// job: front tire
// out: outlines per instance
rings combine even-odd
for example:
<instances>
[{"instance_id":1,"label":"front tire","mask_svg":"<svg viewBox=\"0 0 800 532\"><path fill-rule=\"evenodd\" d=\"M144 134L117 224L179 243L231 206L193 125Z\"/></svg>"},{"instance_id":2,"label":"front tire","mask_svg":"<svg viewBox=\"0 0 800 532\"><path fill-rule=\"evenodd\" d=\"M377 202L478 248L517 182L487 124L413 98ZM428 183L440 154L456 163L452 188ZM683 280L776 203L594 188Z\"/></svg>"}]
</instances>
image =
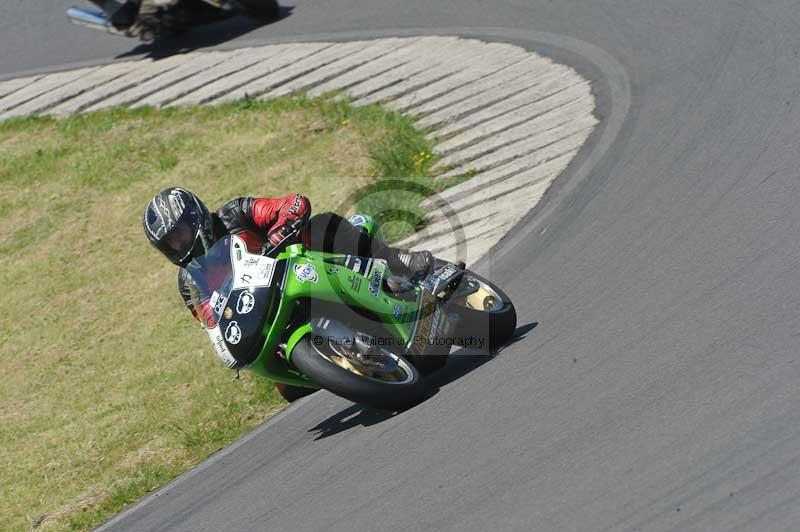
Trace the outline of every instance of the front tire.
<instances>
[{"instance_id":1,"label":"front tire","mask_svg":"<svg viewBox=\"0 0 800 532\"><path fill-rule=\"evenodd\" d=\"M486 279L470 271L466 271L464 282L476 282L481 286L476 293L464 298L457 298L451 301L448 309L457 313L459 317L458 325L456 329L456 338L476 338L484 340L483 351L493 352L508 342L516 330L517 318L515 308L509 297L498 287Z\"/></svg>"},{"instance_id":2,"label":"front tire","mask_svg":"<svg viewBox=\"0 0 800 532\"><path fill-rule=\"evenodd\" d=\"M347 363L337 359L338 356L325 340L319 347L308 336L298 343L292 351L291 360L292 364L318 385L339 396L357 403L366 404L375 408L394 411L407 409L421 402L425 395L425 385L418 370L402 356L392 353L398 360L398 366L402 371L401 377L394 381L386 380L358 373L355 368L346 369Z\"/></svg>"}]
</instances>

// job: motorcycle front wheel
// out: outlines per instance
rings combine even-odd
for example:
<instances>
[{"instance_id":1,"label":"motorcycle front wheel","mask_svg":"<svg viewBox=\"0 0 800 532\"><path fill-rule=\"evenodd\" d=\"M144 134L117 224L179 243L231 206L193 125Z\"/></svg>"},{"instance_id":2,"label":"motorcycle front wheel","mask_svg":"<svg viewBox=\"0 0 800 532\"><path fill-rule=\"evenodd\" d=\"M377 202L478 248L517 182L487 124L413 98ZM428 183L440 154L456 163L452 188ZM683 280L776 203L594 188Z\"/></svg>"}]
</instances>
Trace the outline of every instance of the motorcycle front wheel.
<instances>
[{"instance_id":1,"label":"motorcycle front wheel","mask_svg":"<svg viewBox=\"0 0 800 532\"><path fill-rule=\"evenodd\" d=\"M517 319L515 308L508 295L493 283L471 271L467 271L461 286L467 295L460 296L456 295L450 302L448 310L456 313L459 317L456 336L485 351L493 352L508 342L512 337L516 329Z\"/></svg>"},{"instance_id":2,"label":"motorcycle front wheel","mask_svg":"<svg viewBox=\"0 0 800 532\"><path fill-rule=\"evenodd\" d=\"M425 385L418 370L403 357L383 348L381 355L386 357L388 369L383 366L373 366L357 362L348 353L344 353L341 346L331 344L329 340L318 336L303 338L292 351L291 360L292 364L318 385L343 398L379 409L396 411L407 409L421 402L425 395Z\"/></svg>"}]
</instances>

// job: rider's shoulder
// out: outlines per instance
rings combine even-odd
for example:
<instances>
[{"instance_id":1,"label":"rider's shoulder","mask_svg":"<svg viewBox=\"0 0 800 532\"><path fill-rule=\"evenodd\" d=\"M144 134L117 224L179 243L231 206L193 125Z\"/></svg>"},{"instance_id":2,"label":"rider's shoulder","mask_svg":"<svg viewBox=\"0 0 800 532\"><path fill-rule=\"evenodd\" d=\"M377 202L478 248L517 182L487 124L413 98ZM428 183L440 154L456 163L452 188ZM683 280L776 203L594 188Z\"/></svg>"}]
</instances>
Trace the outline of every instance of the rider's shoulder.
<instances>
[{"instance_id":1,"label":"rider's shoulder","mask_svg":"<svg viewBox=\"0 0 800 532\"><path fill-rule=\"evenodd\" d=\"M246 211L251 208L255 198L247 196L243 196L241 197L237 197L230 200L221 205L217 211L218 214L231 211Z\"/></svg>"},{"instance_id":2,"label":"rider's shoulder","mask_svg":"<svg viewBox=\"0 0 800 532\"><path fill-rule=\"evenodd\" d=\"M224 203L217 211L216 214L228 230L232 232L246 227L250 225L252 217L252 207L254 198L250 197L238 197Z\"/></svg>"}]
</instances>

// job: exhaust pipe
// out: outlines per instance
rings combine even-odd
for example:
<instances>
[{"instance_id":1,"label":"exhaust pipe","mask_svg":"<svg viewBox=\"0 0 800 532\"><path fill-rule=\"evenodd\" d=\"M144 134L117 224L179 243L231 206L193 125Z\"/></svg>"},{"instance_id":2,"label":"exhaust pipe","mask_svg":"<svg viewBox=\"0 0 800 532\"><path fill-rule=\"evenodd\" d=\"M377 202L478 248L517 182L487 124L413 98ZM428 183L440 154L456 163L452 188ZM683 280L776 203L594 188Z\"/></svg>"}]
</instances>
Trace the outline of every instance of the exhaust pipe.
<instances>
[{"instance_id":1,"label":"exhaust pipe","mask_svg":"<svg viewBox=\"0 0 800 532\"><path fill-rule=\"evenodd\" d=\"M67 12L68 19L74 24L116 35L125 35L125 33L116 29L102 11L76 7L72 7Z\"/></svg>"}]
</instances>

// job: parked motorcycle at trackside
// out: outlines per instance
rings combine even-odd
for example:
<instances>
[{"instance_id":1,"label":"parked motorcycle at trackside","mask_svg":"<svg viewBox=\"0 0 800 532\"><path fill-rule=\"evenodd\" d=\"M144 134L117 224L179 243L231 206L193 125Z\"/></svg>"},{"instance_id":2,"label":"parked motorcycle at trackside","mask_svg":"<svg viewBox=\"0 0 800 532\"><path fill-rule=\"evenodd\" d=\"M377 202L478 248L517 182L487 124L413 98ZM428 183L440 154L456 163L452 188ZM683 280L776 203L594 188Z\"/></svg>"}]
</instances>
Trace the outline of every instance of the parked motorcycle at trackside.
<instances>
[{"instance_id":1,"label":"parked motorcycle at trackside","mask_svg":"<svg viewBox=\"0 0 800 532\"><path fill-rule=\"evenodd\" d=\"M237 14L242 14L264 20L273 20L279 18L279 6L276 0L90 0L97 8L72 7L67 12L68 19L75 24L110 33L139 39L145 42L151 42L161 36L179 33L197 25L207 24L221 20Z\"/></svg>"},{"instance_id":2,"label":"parked motorcycle at trackside","mask_svg":"<svg viewBox=\"0 0 800 532\"><path fill-rule=\"evenodd\" d=\"M265 240L256 233L246 231L222 238L203 256L195 259L187 266L190 300L220 359L233 370L247 369L279 383L301 389L324 388L344 398L381 409L398 410L411 407L425 398L425 375L443 366L454 345L492 352L511 338L516 326L516 312L510 298L494 284L457 264L437 260L434 270L423 279L409 279L393 275L384 260L314 251L300 244L265 246ZM354 216L350 222L374 236L379 229L368 216ZM283 242L295 242L301 227L299 223Z\"/></svg>"}]
</instances>

